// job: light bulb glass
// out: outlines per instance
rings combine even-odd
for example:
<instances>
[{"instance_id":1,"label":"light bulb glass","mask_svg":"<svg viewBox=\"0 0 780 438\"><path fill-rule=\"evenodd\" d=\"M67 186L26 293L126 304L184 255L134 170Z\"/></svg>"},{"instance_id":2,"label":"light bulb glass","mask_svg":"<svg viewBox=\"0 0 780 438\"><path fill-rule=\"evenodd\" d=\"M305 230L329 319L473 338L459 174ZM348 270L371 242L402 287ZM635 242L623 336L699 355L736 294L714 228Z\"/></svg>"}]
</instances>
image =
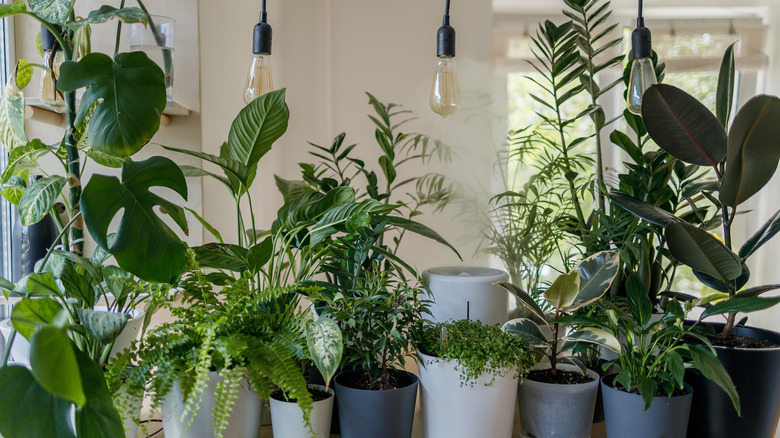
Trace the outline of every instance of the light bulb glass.
<instances>
[{"instance_id":1,"label":"light bulb glass","mask_svg":"<svg viewBox=\"0 0 780 438\"><path fill-rule=\"evenodd\" d=\"M641 115L642 103L642 97L646 90L652 85L657 83L657 80L654 67L649 57L644 57L633 60L629 78L628 93L628 108L630 112L637 115Z\"/></svg>"},{"instance_id":2,"label":"light bulb glass","mask_svg":"<svg viewBox=\"0 0 780 438\"><path fill-rule=\"evenodd\" d=\"M273 68L271 62L271 56L268 54L254 54L251 66L247 78L244 95L244 102L248 104L258 97L269 92L274 90Z\"/></svg>"},{"instance_id":3,"label":"light bulb glass","mask_svg":"<svg viewBox=\"0 0 780 438\"><path fill-rule=\"evenodd\" d=\"M445 117L457 111L461 104L461 96L456 68L455 61L452 57L438 57L437 64L434 73L430 97L430 107L436 113Z\"/></svg>"},{"instance_id":4,"label":"light bulb glass","mask_svg":"<svg viewBox=\"0 0 780 438\"><path fill-rule=\"evenodd\" d=\"M62 93L56 89L56 78L59 78L60 66L64 59L64 55L62 51L45 51L43 60L45 65L52 70L45 70L41 76L40 89L42 102L57 112L63 112L65 107Z\"/></svg>"}]
</instances>

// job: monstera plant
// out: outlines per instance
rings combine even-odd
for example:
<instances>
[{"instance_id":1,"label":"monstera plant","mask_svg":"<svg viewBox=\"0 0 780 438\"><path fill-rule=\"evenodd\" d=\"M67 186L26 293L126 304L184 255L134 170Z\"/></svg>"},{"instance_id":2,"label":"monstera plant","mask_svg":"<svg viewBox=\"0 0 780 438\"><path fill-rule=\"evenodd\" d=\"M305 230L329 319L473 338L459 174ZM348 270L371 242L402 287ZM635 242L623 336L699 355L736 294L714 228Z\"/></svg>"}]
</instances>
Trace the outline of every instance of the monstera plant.
<instances>
[{"instance_id":1,"label":"monstera plant","mask_svg":"<svg viewBox=\"0 0 780 438\"><path fill-rule=\"evenodd\" d=\"M168 215L181 230L187 230L183 209L149 191L152 187L170 188L181 200L188 198L184 175L172 161L158 156L139 163L129 158L149 142L160 127L160 117L167 103L163 71L143 53L115 53L111 55L91 52L91 27L116 18L120 23L147 22L149 16L141 1L138 7L116 7L105 5L83 17L75 15L76 0L33 0L0 4L0 17L18 16L34 20L56 41L52 50L63 53L65 59L59 70L19 60L0 102L0 139L9 153L8 165L2 170L0 194L17 206L22 225L31 225L51 215L59 231L55 246L32 274L13 283L4 279L0 285L6 294L14 293L23 296L11 315L14 327L0 366L0 432L5 438L34 436L63 437L123 436L124 431L101 370L113 340L127 321L127 310L155 282L172 282L186 266L185 246L161 216ZM64 104L66 127L53 144L28 136L24 129L24 89L36 67L47 69ZM16 330L31 342L30 368L7 365L10 349L16 337ZM123 169L121 177L96 175L88 181L82 180L85 163L90 160L103 167ZM85 226L99 246L92 258L83 256ZM45 156L62 166L61 173L52 173L38 163ZM118 232L109 235L109 223L123 210ZM98 300L108 305L107 311L93 312ZM113 254L119 266L108 267L104 260ZM28 184L31 173L42 174L46 176ZM31 295L44 295L44 299L30 300ZM59 214L57 204L64 206L64 213ZM83 91L80 102L75 93ZM70 419L75 406L75 420Z\"/></svg>"}]
</instances>

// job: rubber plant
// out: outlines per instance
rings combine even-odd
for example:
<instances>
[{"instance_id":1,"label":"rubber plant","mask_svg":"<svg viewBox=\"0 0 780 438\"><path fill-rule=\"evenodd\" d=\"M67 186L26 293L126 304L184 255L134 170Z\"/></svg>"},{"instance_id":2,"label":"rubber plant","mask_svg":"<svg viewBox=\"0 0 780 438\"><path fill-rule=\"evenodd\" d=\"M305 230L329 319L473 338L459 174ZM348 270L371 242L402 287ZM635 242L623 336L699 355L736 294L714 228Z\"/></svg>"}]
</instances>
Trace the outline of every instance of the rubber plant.
<instances>
[{"instance_id":1,"label":"rubber plant","mask_svg":"<svg viewBox=\"0 0 780 438\"><path fill-rule=\"evenodd\" d=\"M92 53L89 39L91 27L115 18L121 22L148 22L146 8L102 6L81 18L74 13L76 0L34 0L0 4L0 17L22 16L34 19L56 39L56 49L65 54L55 86L64 99L66 126L61 137L51 145L39 139L29 139L24 129L24 89L34 65L20 59L7 85L0 107L0 138L9 152L8 164L1 175L2 195L18 207L22 225L31 225L51 214L60 229L58 252L39 265L36 272L14 284L4 280L1 285L5 293L15 292L23 296L14 314L14 327L0 366L0 433L7 438L35 436L65 437L122 436L123 429L99 364L103 351L69 339L69 333L107 343L127 320L123 312L106 312L98 318L75 309L94 299L95 285L103 285L108 270L95 270L101 263L88 263L82 255L86 226L103 253L113 255L121 269L145 282L171 282L186 266L185 246L153 208L160 205L180 228L187 229L183 209L149 192L150 187L168 187L184 200L188 196L184 177L173 161L157 156L138 163L129 158L147 144L158 129L166 101L163 71L143 53ZM18 330L31 341L31 369L7 365L8 353ZM30 171L45 154L62 164L62 174L50 174L28 185ZM122 178L96 175L89 181L82 181L84 166L90 160L103 167L122 168ZM125 214L115 235L108 237L108 224L123 207ZM59 200L66 210L63 219L54 210ZM40 293L50 298L32 301L27 296ZM75 406L75 428L71 426L70 415ZM77 103L76 92L83 89L81 101ZM117 271L108 276L128 278Z\"/></svg>"},{"instance_id":2,"label":"rubber plant","mask_svg":"<svg viewBox=\"0 0 780 438\"><path fill-rule=\"evenodd\" d=\"M642 107L642 115L649 134L660 147L681 161L709 168L713 178L705 195L720 213L721 237L652 205L636 201L627 203L615 198L621 206L644 220L664 227L667 246L672 256L692 269L698 280L718 292L698 302L706 308L700 318L724 314L727 321L719 337L728 338L737 322L737 315L769 308L780 303L780 297L771 298L761 297L764 293L780 288L778 284L751 287L743 290L750 277L747 260L780 230L780 211L776 212L736 251L732 237L732 226L744 203L762 190L774 175L780 158L780 145L776 140L780 134L780 97L760 95L748 100L729 123L734 91L734 49L731 45L723 56L718 83L715 115L687 92L669 85L654 85L646 92ZM666 295L694 301L692 296L671 292Z\"/></svg>"}]
</instances>

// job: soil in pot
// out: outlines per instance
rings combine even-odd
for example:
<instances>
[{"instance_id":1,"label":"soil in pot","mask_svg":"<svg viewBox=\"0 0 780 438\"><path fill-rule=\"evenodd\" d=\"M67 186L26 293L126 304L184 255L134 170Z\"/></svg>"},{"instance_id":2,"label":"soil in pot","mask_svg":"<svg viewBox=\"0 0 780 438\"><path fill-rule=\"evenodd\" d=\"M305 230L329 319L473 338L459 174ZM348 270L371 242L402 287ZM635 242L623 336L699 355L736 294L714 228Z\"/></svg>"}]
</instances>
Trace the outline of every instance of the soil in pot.
<instances>
[{"instance_id":1,"label":"soil in pot","mask_svg":"<svg viewBox=\"0 0 780 438\"><path fill-rule=\"evenodd\" d=\"M314 402L321 401L326 399L332 396L332 394L318 388L309 387L308 390L311 395ZM298 403L296 398L286 398L283 393L280 389L276 389L271 395L271 397L279 401L294 403Z\"/></svg>"},{"instance_id":2,"label":"soil in pot","mask_svg":"<svg viewBox=\"0 0 780 438\"><path fill-rule=\"evenodd\" d=\"M335 392L332 388L327 390L324 386L316 385L308 385L307 389L312 396L314 402L311 411L311 429L304 423L303 412L295 399L285 399L284 394L279 389L271 394L270 410L272 418L273 436L277 438L311 438L311 431L315 434L316 438L326 438L330 436L330 427L334 403Z\"/></svg>"},{"instance_id":3,"label":"soil in pot","mask_svg":"<svg viewBox=\"0 0 780 438\"><path fill-rule=\"evenodd\" d=\"M596 378L574 371L570 371L558 369L554 376L551 369L545 369L543 370L533 370L528 373L526 379L542 383L559 384L582 384L594 381Z\"/></svg>"}]
</instances>

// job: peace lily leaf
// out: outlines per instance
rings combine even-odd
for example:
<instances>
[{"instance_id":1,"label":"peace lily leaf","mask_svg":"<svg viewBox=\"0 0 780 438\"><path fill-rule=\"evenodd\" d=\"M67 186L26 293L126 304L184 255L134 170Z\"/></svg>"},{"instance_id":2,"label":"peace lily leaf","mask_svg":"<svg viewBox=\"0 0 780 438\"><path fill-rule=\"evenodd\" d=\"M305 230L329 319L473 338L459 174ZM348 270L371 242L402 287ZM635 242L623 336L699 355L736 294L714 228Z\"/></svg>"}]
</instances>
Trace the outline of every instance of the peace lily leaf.
<instances>
[{"instance_id":1,"label":"peace lily leaf","mask_svg":"<svg viewBox=\"0 0 780 438\"><path fill-rule=\"evenodd\" d=\"M343 351L343 337L337 323L331 319L320 315L317 321L309 320L305 324L306 339L309 352L315 365L323 377L327 388L331 379L335 374L340 364Z\"/></svg>"},{"instance_id":2,"label":"peace lily leaf","mask_svg":"<svg viewBox=\"0 0 780 438\"><path fill-rule=\"evenodd\" d=\"M648 377L641 376L637 380L636 385L642 398L645 402L643 412L648 410L651 405L653 399L656 395L658 390L658 385L655 381Z\"/></svg>"},{"instance_id":3,"label":"peace lily leaf","mask_svg":"<svg viewBox=\"0 0 780 438\"><path fill-rule=\"evenodd\" d=\"M81 123L93 103L99 102L89 120L89 132L88 143L91 148L113 155L129 156L135 153L150 140L159 128L161 115L166 105L166 96L164 75L160 67L143 52L132 52L117 54L114 60L102 53L90 53L77 62L67 61L61 65L58 88L63 91L73 91L86 86L75 123Z\"/></svg>"},{"instance_id":4,"label":"peace lily leaf","mask_svg":"<svg viewBox=\"0 0 780 438\"><path fill-rule=\"evenodd\" d=\"M618 272L619 266L619 255L615 252L607 251L603 251L592 256L582 262L577 269L579 274L580 281L579 290L572 304L568 306L563 310L566 312L570 312L596 301L608 291Z\"/></svg>"},{"instance_id":5,"label":"peace lily leaf","mask_svg":"<svg viewBox=\"0 0 780 438\"><path fill-rule=\"evenodd\" d=\"M663 84L650 86L643 96L642 111L643 120L650 136L660 147L673 156L687 163L705 166L713 166L721 162L726 154L728 140L725 131L716 118L706 107L693 97L678 88Z\"/></svg>"},{"instance_id":6,"label":"peace lily leaf","mask_svg":"<svg viewBox=\"0 0 780 438\"><path fill-rule=\"evenodd\" d=\"M84 392L86 396L86 405L76 410L75 423L78 437L125 437L124 426L120 416L114 405L113 398L110 393L101 367L81 351L75 348L76 357L82 378Z\"/></svg>"},{"instance_id":7,"label":"peace lily leaf","mask_svg":"<svg viewBox=\"0 0 780 438\"><path fill-rule=\"evenodd\" d=\"M642 328L646 328L651 321L653 306L640 279L634 274L629 274L626 285L628 309L632 319Z\"/></svg>"},{"instance_id":8,"label":"peace lily leaf","mask_svg":"<svg viewBox=\"0 0 780 438\"><path fill-rule=\"evenodd\" d=\"M0 412L6 413L0 417L0 434L7 437L75 438L71 425L71 403L52 394L40 385L27 368L20 366L9 366L0 368Z\"/></svg>"},{"instance_id":9,"label":"peace lily leaf","mask_svg":"<svg viewBox=\"0 0 780 438\"><path fill-rule=\"evenodd\" d=\"M219 166L228 176L234 178L241 183L244 188L248 187L250 171L249 168L240 162L231 158L227 158L201 152L175 148L166 146L163 146L164 149L192 156ZM233 188L230 184L227 185L234 190L234 193L239 193L238 187ZM218 179L220 178L210 173L206 173Z\"/></svg>"},{"instance_id":10,"label":"peace lily leaf","mask_svg":"<svg viewBox=\"0 0 780 438\"><path fill-rule=\"evenodd\" d=\"M11 315L11 322L16 331L29 341L37 327L53 323L57 314L63 310L62 306L54 300L48 299L34 299L24 298L14 306Z\"/></svg>"},{"instance_id":11,"label":"peace lily leaf","mask_svg":"<svg viewBox=\"0 0 780 438\"><path fill-rule=\"evenodd\" d=\"M688 223L671 223L666 228L667 244L672 255L680 261L693 269L724 280L724 282L735 279L742 274L742 266L738 256L730 251L725 245L712 235Z\"/></svg>"},{"instance_id":12,"label":"peace lily leaf","mask_svg":"<svg viewBox=\"0 0 780 438\"><path fill-rule=\"evenodd\" d=\"M17 14L26 12L27 8L25 2L20 0L15 2L10 3L0 4L0 18L2 18Z\"/></svg>"},{"instance_id":13,"label":"peace lily leaf","mask_svg":"<svg viewBox=\"0 0 780 438\"><path fill-rule=\"evenodd\" d=\"M612 334L604 330L596 328L585 328L574 332L564 337L564 340L574 342L587 342L599 345L609 349L619 354L621 351L621 346L619 340Z\"/></svg>"},{"instance_id":14,"label":"peace lily leaf","mask_svg":"<svg viewBox=\"0 0 780 438\"><path fill-rule=\"evenodd\" d=\"M702 319L709 316L727 313L733 313L742 312L747 313L766 309L780 303L780 297L769 298L765 298L754 296L745 296L747 297L734 298L723 301L706 308L702 315Z\"/></svg>"},{"instance_id":15,"label":"peace lily leaf","mask_svg":"<svg viewBox=\"0 0 780 438\"><path fill-rule=\"evenodd\" d=\"M217 239L219 243L224 243L220 233L214 226L209 223L195 211L192 209L187 207L183 207L194 216L198 222Z\"/></svg>"},{"instance_id":16,"label":"peace lily leaf","mask_svg":"<svg viewBox=\"0 0 780 438\"><path fill-rule=\"evenodd\" d=\"M237 161L249 168L254 168L262 157L271 149L273 143L286 132L289 118L289 111L285 101L286 89L280 89L263 95L255 99L240 111L232 123L227 142L224 151L226 157ZM253 171L245 185L248 189L254 178Z\"/></svg>"},{"instance_id":17,"label":"peace lily leaf","mask_svg":"<svg viewBox=\"0 0 780 438\"><path fill-rule=\"evenodd\" d=\"M114 18L117 18L126 23L142 23L146 24L148 20L148 15L139 8L133 7L118 9L108 5L102 5L99 9L91 11L85 19L79 20L69 24L69 28L77 29L87 25L103 23Z\"/></svg>"},{"instance_id":18,"label":"peace lily leaf","mask_svg":"<svg viewBox=\"0 0 780 438\"><path fill-rule=\"evenodd\" d=\"M259 243L249 248L246 258L247 258L247 264L250 272L257 273L263 268L270 259L273 254L273 241L270 236Z\"/></svg>"},{"instance_id":19,"label":"peace lily leaf","mask_svg":"<svg viewBox=\"0 0 780 438\"><path fill-rule=\"evenodd\" d=\"M97 311L90 309L78 308L78 315L82 325L87 331L92 338L104 345L107 345L114 341L126 325L128 318L126 314L117 312L103 311Z\"/></svg>"},{"instance_id":20,"label":"peace lily leaf","mask_svg":"<svg viewBox=\"0 0 780 438\"><path fill-rule=\"evenodd\" d=\"M16 69L11 74L5 86L3 94L0 98L0 140L9 152L28 143L24 130L24 123L25 101L23 93L16 83Z\"/></svg>"},{"instance_id":21,"label":"peace lily leaf","mask_svg":"<svg viewBox=\"0 0 780 438\"><path fill-rule=\"evenodd\" d=\"M186 246L152 209L158 204L176 223L184 231L187 227L184 209L148 191L152 187L166 187L177 193L183 198L187 198L186 180L177 165L165 157L154 157L141 162L126 161L122 168L122 183L115 177L94 174L83 191L81 205L84 221L90 233L100 247L112 254L122 268L145 280L155 282L169 282L180 273L186 264ZM109 246L107 238L109 225L120 209L124 210L114 242Z\"/></svg>"},{"instance_id":22,"label":"peace lily leaf","mask_svg":"<svg viewBox=\"0 0 780 438\"><path fill-rule=\"evenodd\" d=\"M28 187L20 200L18 210L22 225L31 225L36 223L43 219L51 210L61 193L67 181L64 177L53 175L36 181Z\"/></svg>"},{"instance_id":23,"label":"peace lily leaf","mask_svg":"<svg viewBox=\"0 0 780 438\"><path fill-rule=\"evenodd\" d=\"M73 347L69 338L63 330L53 325L48 325L40 328L31 336L30 365L35 379L52 394L70 401L79 406L84 406L86 399L82 385L82 381Z\"/></svg>"},{"instance_id":24,"label":"peace lily leaf","mask_svg":"<svg viewBox=\"0 0 780 438\"><path fill-rule=\"evenodd\" d=\"M538 325L529 319L523 318L516 318L507 322L502 326L502 330L513 335L519 336L536 348L548 348L549 342L540 329Z\"/></svg>"},{"instance_id":25,"label":"peace lily leaf","mask_svg":"<svg viewBox=\"0 0 780 438\"><path fill-rule=\"evenodd\" d=\"M33 74L33 69L30 65L28 61L21 58L17 60L17 64L16 68L17 72L16 77L16 84L19 89L24 89L28 85L32 78Z\"/></svg>"},{"instance_id":26,"label":"peace lily leaf","mask_svg":"<svg viewBox=\"0 0 780 438\"><path fill-rule=\"evenodd\" d=\"M494 284L502 287L516 297L520 299L520 301L537 319L537 323L546 323L547 319L544 312L530 295L521 288L509 282L501 281Z\"/></svg>"},{"instance_id":27,"label":"peace lily leaf","mask_svg":"<svg viewBox=\"0 0 780 438\"><path fill-rule=\"evenodd\" d=\"M563 309L571 305L574 301L579 290L580 280L579 273L575 270L565 274L561 274L544 293L545 300L556 309Z\"/></svg>"},{"instance_id":28,"label":"peace lily leaf","mask_svg":"<svg viewBox=\"0 0 780 438\"><path fill-rule=\"evenodd\" d=\"M649 222L663 227L674 222L682 222L682 220L674 215L662 209L655 206L636 199L623 193L613 191L610 194L610 199L622 208L636 216Z\"/></svg>"},{"instance_id":29,"label":"peace lily leaf","mask_svg":"<svg viewBox=\"0 0 780 438\"><path fill-rule=\"evenodd\" d=\"M431 228L425 225L415 221L401 217L395 216L376 216L374 219L375 222L379 222L384 221L388 224L414 233L432 240L444 245L452 250L458 257L461 261L462 258L457 249Z\"/></svg>"},{"instance_id":30,"label":"peace lily leaf","mask_svg":"<svg viewBox=\"0 0 780 438\"><path fill-rule=\"evenodd\" d=\"M697 369L708 379L713 381L727 393L732 402L734 407L739 415L741 415L741 404L735 387L730 377L716 356L705 347L700 345L688 344L688 348L690 352Z\"/></svg>"},{"instance_id":31,"label":"peace lily leaf","mask_svg":"<svg viewBox=\"0 0 780 438\"><path fill-rule=\"evenodd\" d=\"M750 256L759 248L768 241L776 234L780 231L780 210L778 210L751 238L746 241L744 245L740 248L739 255L744 259Z\"/></svg>"},{"instance_id":32,"label":"peace lily leaf","mask_svg":"<svg viewBox=\"0 0 780 438\"><path fill-rule=\"evenodd\" d=\"M75 0L28 0L30 8L33 12L48 22L64 26L72 8Z\"/></svg>"},{"instance_id":33,"label":"peace lily leaf","mask_svg":"<svg viewBox=\"0 0 780 438\"><path fill-rule=\"evenodd\" d=\"M751 197L763 188L773 176L777 168L780 155L780 98L772 96L756 96L749 100L737 114L729 132L727 163L723 181L719 193L719 199L724 205L735 207Z\"/></svg>"},{"instance_id":34,"label":"peace lily leaf","mask_svg":"<svg viewBox=\"0 0 780 438\"><path fill-rule=\"evenodd\" d=\"M667 368L674 379L678 387L683 387L683 380L685 372L684 362L681 356L677 352L673 351L667 352L665 361Z\"/></svg>"},{"instance_id":35,"label":"peace lily leaf","mask_svg":"<svg viewBox=\"0 0 780 438\"><path fill-rule=\"evenodd\" d=\"M717 86L716 99L716 112L718 120L724 128L727 126L732 105L734 90L734 76L735 72L734 49L735 43L729 46L725 52L722 61L719 73Z\"/></svg>"}]
</instances>

